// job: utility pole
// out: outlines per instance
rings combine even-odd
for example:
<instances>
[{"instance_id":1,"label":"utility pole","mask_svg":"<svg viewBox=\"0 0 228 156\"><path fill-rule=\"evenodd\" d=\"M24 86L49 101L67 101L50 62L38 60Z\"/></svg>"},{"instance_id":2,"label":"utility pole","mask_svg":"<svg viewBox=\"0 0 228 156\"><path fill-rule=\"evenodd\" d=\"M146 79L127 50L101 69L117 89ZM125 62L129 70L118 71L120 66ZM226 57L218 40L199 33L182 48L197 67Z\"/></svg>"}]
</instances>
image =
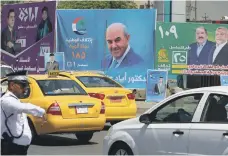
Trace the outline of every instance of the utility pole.
<instances>
[{"instance_id":1,"label":"utility pole","mask_svg":"<svg viewBox=\"0 0 228 156\"><path fill-rule=\"evenodd\" d=\"M152 2L150 2L150 0L147 1L149 2L145 3L146 8L148 8L148 9L152 7L153 9L154 6Z\"/></svg>"},{"instance_id":2,"label":"utility pole","mask_svg":"<svg viewBox=\"0 0 228 156\"><path fill-rule=\"evenodd\" d=\"M194 11L195 13L197 8L193 5L192 5L191 1L190 4L186 6L187 14L187 20L190 21L191 16L191 12ZM196 18L196 17L195 16L195 18Z\"/></svg>"},{"instance_id":3,"label":"utility pole","mask_svg":"<svg viewBox=\"0 0 228 156\"><path fill-rule=\"evenodd\" d=\"M205 16L202 16L202 17L206 22L208 18L209 20L209 18L205 12Z\"/></svg>"}]
</instances>

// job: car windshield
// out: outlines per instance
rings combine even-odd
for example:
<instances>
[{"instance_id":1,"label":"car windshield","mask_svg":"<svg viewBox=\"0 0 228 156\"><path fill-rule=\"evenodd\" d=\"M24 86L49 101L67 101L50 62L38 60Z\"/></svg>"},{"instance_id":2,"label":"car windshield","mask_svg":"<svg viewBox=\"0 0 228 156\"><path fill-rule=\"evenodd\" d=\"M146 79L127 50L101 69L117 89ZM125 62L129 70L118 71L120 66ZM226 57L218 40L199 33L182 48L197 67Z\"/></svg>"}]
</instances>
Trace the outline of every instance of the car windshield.
<instances>
[{"instance_id":1,"label":"car windshield","mask_svg":"<svg viewBox=\"0 0 228 156\"><path fill-rule=\"evenodd\" d=\"M37 80L37 82L42 91L44 95L48 95L52 96L57 95L87 95L87 94L75 81L71 80Z\"/></svg>"},{"instance_id":2,"label":"car windshield","mask_svg":"<svg viewBox=\"0 0 228 156\"><path fill-rule=\"evenodd\" d=\"M75 77L82 83L83 83L84 86L89 88L102 87L118 87L122 88L121 87L119 84L107 77L100 77L92 76L94 77L88 76L82 76L78 77Z\"/></svg>"},{"instance_id":3,"label":"car windshield","mask_svg":"<svg viewBox=\"0 0 228 156\"><path fill-rule=\"evenodd\" d=\"M5 67L1 67L1 78L5 77L6 75L14 71L13 70L12 68Z\"/></svg>"}]
</instances>

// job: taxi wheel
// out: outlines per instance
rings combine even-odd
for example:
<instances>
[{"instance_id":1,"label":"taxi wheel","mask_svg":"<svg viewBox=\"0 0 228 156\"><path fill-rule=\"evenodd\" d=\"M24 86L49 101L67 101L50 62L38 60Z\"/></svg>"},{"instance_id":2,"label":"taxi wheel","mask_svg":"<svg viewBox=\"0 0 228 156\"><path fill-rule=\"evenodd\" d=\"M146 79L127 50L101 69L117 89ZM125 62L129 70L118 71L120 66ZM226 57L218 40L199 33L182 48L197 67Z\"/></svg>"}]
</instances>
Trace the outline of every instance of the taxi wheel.
<instances>
[{"instance_id":1,"label":"taxi wheel","mask_svg":"<svg viewBox=\"0 0 228 156\"><path fill-rule=\"evenodd\" d=\"M77 138L80 142L84 142L84 143L88 142L92 139L93 135L93 133L91 132L80 132L75 134Z\"/></svg>"},{"instance_id":2,"label":"taxi wheel","mask_svg":"<svg viewBox=\"0 0 228 156\"><path fill-rule=\"evenodd\" d=\"M119 143L114 144L111 149L108 155L134 155L131 149L127 144L122 142L117 142Z\"/></svg>"}]
</instances>

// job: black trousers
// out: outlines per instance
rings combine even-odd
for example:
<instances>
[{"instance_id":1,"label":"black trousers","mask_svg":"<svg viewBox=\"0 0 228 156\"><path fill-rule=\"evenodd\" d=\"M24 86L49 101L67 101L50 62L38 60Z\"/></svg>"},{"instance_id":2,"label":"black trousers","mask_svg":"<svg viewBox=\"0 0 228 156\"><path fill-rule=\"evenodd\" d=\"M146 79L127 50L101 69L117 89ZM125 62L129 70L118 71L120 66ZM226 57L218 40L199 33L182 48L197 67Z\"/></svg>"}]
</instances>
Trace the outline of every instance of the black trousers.
<instances>
[{"instance_id":1,"label":"black trousers","mask_svg":"<svg viewBox=\"0 0 228 156\"><path fill-rule=\"evenodd\" d=\"M1 155L27 155L27 153L29 146L18 145L14 143L7 142L6 140L2 139L1 140Z\"/></svg>"}]
</instances>

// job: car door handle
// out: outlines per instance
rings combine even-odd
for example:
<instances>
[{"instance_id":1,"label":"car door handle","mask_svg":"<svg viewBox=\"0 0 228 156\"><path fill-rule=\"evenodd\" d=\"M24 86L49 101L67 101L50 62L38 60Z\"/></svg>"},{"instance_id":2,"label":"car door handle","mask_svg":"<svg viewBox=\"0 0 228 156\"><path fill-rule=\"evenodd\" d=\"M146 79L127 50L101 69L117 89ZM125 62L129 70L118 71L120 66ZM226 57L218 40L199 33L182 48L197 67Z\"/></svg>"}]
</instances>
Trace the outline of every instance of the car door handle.
<instances>
[{"instance_id":1,"label":"car door handle","mask_svg":"<svg viewBox=\"0 0 228 156\"><path fill-rule=\"evenodd\" d=\"M228 131L227 133L223 133L223 136L228 136Z\"/></svg>"},{"instance_id":2,"label":"car door handle","mask_svg":"<svg viewBox=\"0 0 228 156\"><path fill-rule=\"evenodd\" d=\"M183 135L185 133L182 131L174 131L173 134Z\"/></svg>"}]
</instances>

